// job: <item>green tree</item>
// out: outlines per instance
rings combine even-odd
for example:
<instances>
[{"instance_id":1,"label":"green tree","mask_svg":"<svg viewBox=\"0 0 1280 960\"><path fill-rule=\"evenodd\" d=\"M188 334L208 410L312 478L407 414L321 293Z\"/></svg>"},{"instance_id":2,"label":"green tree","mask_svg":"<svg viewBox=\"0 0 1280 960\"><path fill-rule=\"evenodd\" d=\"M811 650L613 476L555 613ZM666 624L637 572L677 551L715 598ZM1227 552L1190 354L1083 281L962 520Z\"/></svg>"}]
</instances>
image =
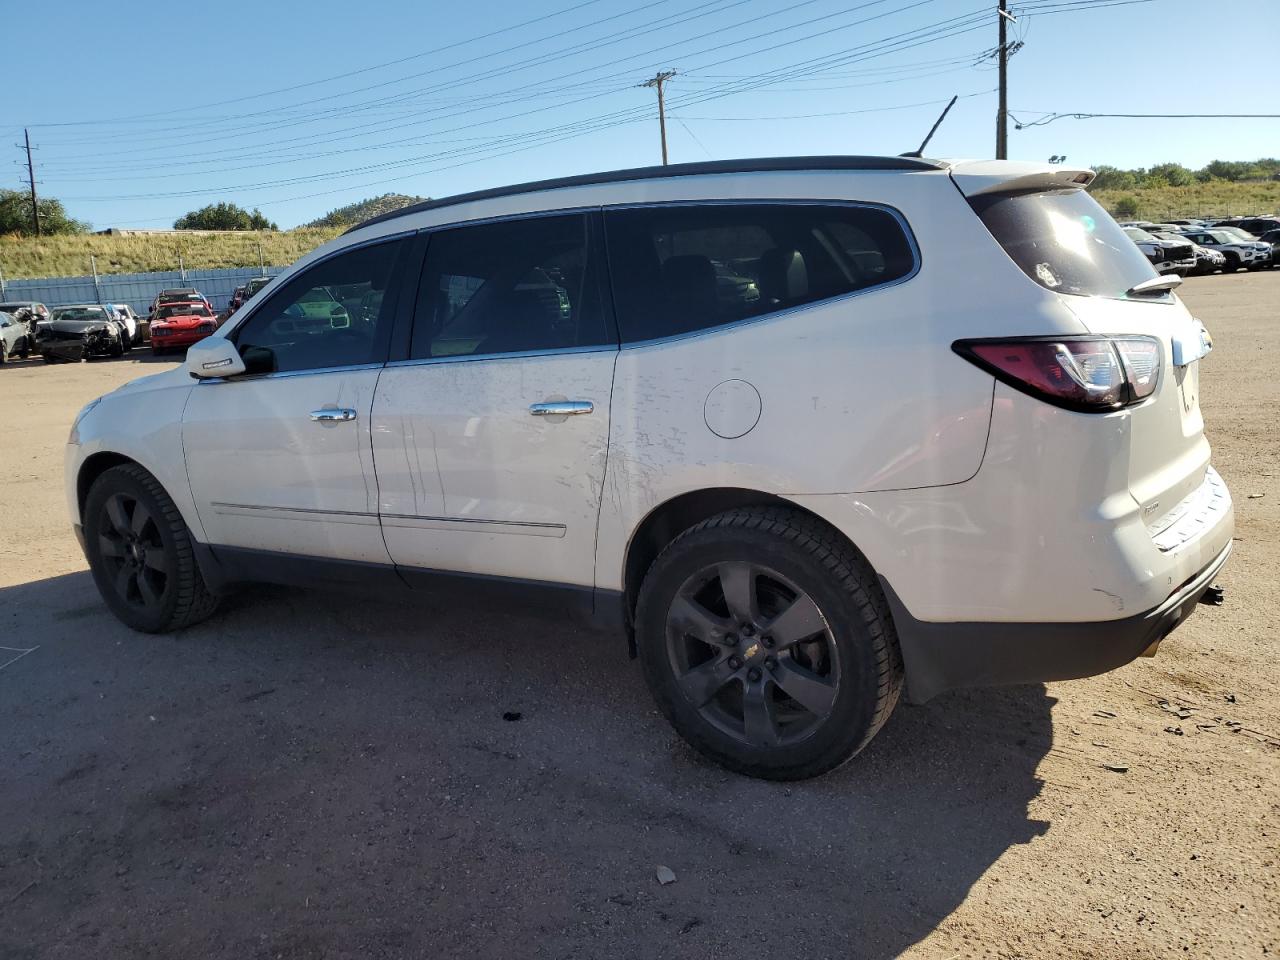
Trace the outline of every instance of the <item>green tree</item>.
<instances>
[{"instance_id":1,"label":"green tree","mask_svg":"<svg viewBox=\"0 0 1280 960\"><path fill-rule=\"evenodd\" d=\"M1134 189L1137 185L1137 179L1134 172L1107 165L1098 165L1095 169L1096 177L1090 185L1091 189L1105 190L1114 189Z\"/></svg>"},{"instance_id":2,"label":"green tree","mask_svg":"<svg viewBox=\"0 0 1280 960\"><path fill-rule=\"evenodd\" d=\"M1168 162L1153 166L1148 172L1148 177L1161 177L1169 186L1180 187L1192 184L1196 178L1192 171L1178 163Z\"/></svg>"},{"instance_id":3,"label":"green tree","mask_svg":"<svg viewBox=\"0 0 1280 960\"><path fill-rule=\"evenodd\" d=\"M1137 215L1139 207L1139 202L1137 198L1131 195L1125 195L1118 198L1113 205L1112 212L1113 216L1119 218L1130 219Z\"/></svg>"},{"instance_id":4,"label":"green tree","mask_svg":"<svg viewBox=\"0 0 1280 960\"><path fill-rule=\"evenodd\" d=\"M34 234L31 200L29 192L0 188L0 234ZM84 233L89 226L68 216L62 202L51 198L41 198L38 202L41 231L46 234L69 234Z\"/></svg>"},{"instance_id":5,"label":"green tree","mask_svg":"<svg viewBox=\"0 0 1280 960\"><path fill-rule=\"evenodd\" d=\"M189 212L174 223L174 228L180 230L278 230L277 225L270 221L255 208L252 212L246 210L233 203L222 202L217 204L212 204L198 210Z\"/></svg>"},{"instance_id":6,"label":"green tree","mask_svg":"<svg viewBox=\"0 0 1280 960\"><path fill-rule=\"evenodd\" d=\"M1242 162L1214 160L1203 169L1213 178L1234 181L1242 180L1248 175L1251 164Z\"/></svg>"}]
</instances>

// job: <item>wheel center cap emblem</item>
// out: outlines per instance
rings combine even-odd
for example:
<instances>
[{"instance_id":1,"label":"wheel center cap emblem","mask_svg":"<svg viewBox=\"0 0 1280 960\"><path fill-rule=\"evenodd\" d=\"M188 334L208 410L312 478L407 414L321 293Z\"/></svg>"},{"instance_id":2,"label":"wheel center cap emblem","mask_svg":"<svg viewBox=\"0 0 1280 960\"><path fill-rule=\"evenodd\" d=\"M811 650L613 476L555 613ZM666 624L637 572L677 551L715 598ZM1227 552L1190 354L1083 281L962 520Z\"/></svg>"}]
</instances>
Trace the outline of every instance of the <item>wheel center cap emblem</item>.
<instances>
[{"instance_id":1,"label":"wheel center cap emblem","mask_svg":"<svg viewBox=\"0 0 1280 960\"><path fill-rule=\"evenodd\" d=\"M760 644L757 642L753 642L743 651L743 658L749 661L755 659L761 650Z\"/></svg>"}]
</instances>

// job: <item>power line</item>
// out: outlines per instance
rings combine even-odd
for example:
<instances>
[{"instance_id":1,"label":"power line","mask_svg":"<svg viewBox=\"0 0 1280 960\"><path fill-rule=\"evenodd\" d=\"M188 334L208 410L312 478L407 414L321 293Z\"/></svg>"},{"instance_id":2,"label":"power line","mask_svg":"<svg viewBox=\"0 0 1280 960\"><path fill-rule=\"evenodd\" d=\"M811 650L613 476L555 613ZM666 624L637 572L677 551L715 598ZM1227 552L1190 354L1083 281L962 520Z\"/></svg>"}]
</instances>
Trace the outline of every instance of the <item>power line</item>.
<instances>
[{"instance_id":1,"label":"power line","mask_svg":"<svg viewBox=\"0 0 1280 960\"><path fill-rule=\"evenodd\" d=\"M1075 119L1080 120L1106 118L1145 119L1280 119L1280 114L1243 114L1221 113L1216 114L1196 113L1168 114L1142 113L1099 113L1064 112L1050 114L1033 121L1015 121L1016 129L1023 129L1044 125L1062 119Z\"/></svg>"},{"instance_id":2,"label":"power line","mask_svg":"<svg viewBox=\"0 0 1280 960\"><path fill-rule=\"evenodd\" d=\"M980 11L857 46L852 51L803 61L797 66L802 70L820 66L835 65L883 55L898 47L905 49L975 29L977 25L971 22ZM103 197L71 197L65 198L86 201L109 201L132 199L153 199L250 189L258 189L298 182L326 179L381 167L413 164L421 162L413 159L264 183L232 185L222 187L160 193ZM738 82L721 85L721 89L700 92L682 102L699 102L757 88L779 79L787 79L798 73L794 65L756 75L749 83ZM455 127L445 133L541 112L549 108L541 108L516 115ZM833 32L829 30L774 44L764 49L775 50ZM707 66L715 66L759 55L762 50L753 51L721 59ZM835 28L844 29L887 16L904 8L894 10ZM608 120L620 114L634 116L634 107L611 115L607 114L597 120ZM918 0L907 7L920 6L935 0ZM770 34L760 34L747 39L756 39ZM956 30L951 29L958 24L963 28ZM597 97L585 97L580 100L597 99Z\"/></svg>"},{"instance_id":3,"label":"power line","mask_svg":"<svg viewBox=\"0 0 1280 960\"><path fill-rule=\"evenodd\" d=\"M857 46L853 51L814 58L752 76L683 98L679 104L689 105L756 89L817 71L832 69L958 35L981 27L983 10ZM224 187L219 190L256 189L348 176L371 170L436 164L447 156L477 155L477 159L455 163L447 167L432 166L433 170L448 169L485 159L491 159L639 119L633 108L529 133L504 137L471 147L463 147L427 158L417 158L265 183ZM416 176L417 172L364 184L351 184L332 190L295 197L271 199L259 204L280 203L384 184ZM922 1L836 28L844 29L921 5L929 0ZM708 68L758 55L763 50L754 50L703 65ZM180 194L136 194L125 197L79 199L156 199ZM765 50L789 46L831 32L827 31L772 45ZM462 129L512 118L498 118L457 128ZM215 192L207 189L179 193L185 195ZM503 149L522 140L527 141L523 146ZM763 35L733 42L745 42Z\"/></svg>"},{"instance_id":4,"label":"power line","mask_svg":"<svg viewBox=\"0 0 1280 960\"><path fill-rule=\"evenodd\" d=\"M177 107L171 110L106 119L87 121L68 121L36 125L47 127L87 126L92 125L114 124L150 118L161 118L173 114L242 102L306 88L390 67L527 27L601 2L601 0L584 0L569 7L480 35L437 47L412 55L315 80L267 91L191 106ZM580 26L573 30L584 28Z\"/></svg>"}]
</instances>

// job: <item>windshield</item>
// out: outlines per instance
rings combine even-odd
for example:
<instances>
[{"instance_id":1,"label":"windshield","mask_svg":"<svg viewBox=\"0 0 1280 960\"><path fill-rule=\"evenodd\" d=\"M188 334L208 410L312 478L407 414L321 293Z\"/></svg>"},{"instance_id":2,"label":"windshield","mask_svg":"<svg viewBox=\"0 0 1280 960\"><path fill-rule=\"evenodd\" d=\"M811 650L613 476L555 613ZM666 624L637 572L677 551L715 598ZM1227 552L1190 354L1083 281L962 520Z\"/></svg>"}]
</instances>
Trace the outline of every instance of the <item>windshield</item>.
<instances>
[{"instance_id":1,"label":"windshield","mask_svg":"<svg viewBox=\"0 0 1280 960\"><path fill-rule=\"evenodd\" d=\"M1223 233L1236 238L1237 241L1252 241L1256 239L1254 235L1242 229L1234 227L1219 227L1218 232Z\"/></svg>"},{"instance_id":2,"label":"windshield","mask_svg":"<svg viewBox=\"0 0 1280 960\"><path fill-rule=\"evenodd\" d=\"M250 281L246 288L246 298L254 295L263 288L271 281L268 277L263 279L257 279Z\"/></svg>"},{"instance_id":3,"label":"windshield","mask_svg":"<svg viewBox=\"0 0 1280 960\"><path fill-rule=\"evenodd\" d=\"M1220 244L1229 244L1238 243L1239 239L1231 234L1221 230L1210 231L1209 236L1215 241Z\"/></svg>"},{"instance_id":4,"label":"windshield","mask_svg":"<svg viewBox=\"0 0 1280 960\"><path fill-rule=\"evenodd\" d=\"M969 200L980 219L1010 257L1033 280L1045 288L1062 294L1123 298L1135 285L1158 276L1146 257L1096 201L1081 189L1010 195L979 196Z\"/></svg>"},{"instance_id":5,"label":"windshield","mask_svg":"<svg viewBox=\"0 0 1280 960\"><path fill-rule=\"evenodd\" d=\"M53 320L76 321L104 321L108 319L107 314L102 307L87 306L85 307L72 307L55 310L52 317Z\"/></svg>"},{"instance_id":6,"label":"windshield","mask_svg":"<svg viewBox=\"0 0 1280 960\"><path fill-rule=\"evenodd\" d=\"M177 316L194 316L207 317L211 315L208 309L202 304L181 303L162 305L157 312L158 318L162 320Z\"/></svg>"},{"instance_id":7,"label":"windshield","mask_svg":"<svg viewBox=\"0 0 1280 960\"><path fill-rule=\"evenodd\" d=\"M1150 241L1156 239L1154 235L1141 228L1128 227L1130 228L1124 228L1124 233L1131 239L1137 241Z\"/></svg>"}]
</instances>

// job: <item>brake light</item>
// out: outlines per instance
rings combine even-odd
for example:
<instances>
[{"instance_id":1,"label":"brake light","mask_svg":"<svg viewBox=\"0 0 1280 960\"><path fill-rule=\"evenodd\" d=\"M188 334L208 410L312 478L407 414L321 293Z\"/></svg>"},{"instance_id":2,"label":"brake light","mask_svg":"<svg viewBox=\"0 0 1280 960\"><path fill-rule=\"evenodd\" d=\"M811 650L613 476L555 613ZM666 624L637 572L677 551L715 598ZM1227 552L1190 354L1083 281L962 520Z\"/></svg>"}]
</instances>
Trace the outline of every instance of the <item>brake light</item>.
<instances>
[{"instance_id":1,"label":"brake light","mask_svg":"<svg viewBox=\"0 0 1280 960\"><path fill-rule=\"evenodd\" d=\"M1153 393L1159 380L1161 345L1157 339L1146 337L1071 336L965 340L954 342L953 350L1008 385L1053 405L1080 412L1110 412L1141 401Z\"/></svg>"}]
</instances>

